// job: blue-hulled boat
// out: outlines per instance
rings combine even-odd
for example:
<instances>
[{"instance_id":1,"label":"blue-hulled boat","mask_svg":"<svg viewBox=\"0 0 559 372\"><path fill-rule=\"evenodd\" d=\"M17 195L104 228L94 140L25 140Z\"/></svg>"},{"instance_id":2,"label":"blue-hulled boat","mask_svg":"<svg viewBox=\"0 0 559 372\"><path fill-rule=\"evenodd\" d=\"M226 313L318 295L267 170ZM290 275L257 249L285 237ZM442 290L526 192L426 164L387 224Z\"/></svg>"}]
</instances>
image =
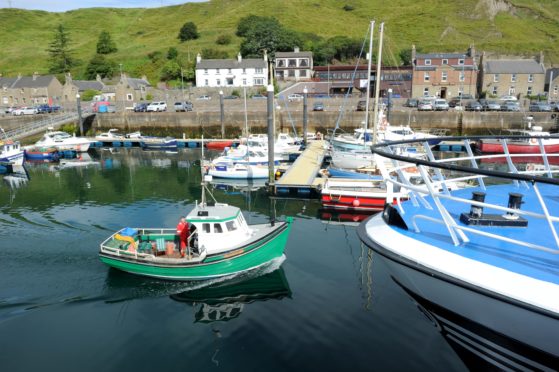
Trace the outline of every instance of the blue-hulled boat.
<instances>
[{"instance_id":1,"label":"blue-hulled boat","mask_svg":"<svg viewBox=\"0 0 559 372\"><path fill-rule=\"evenodd\" d=\"M382 176L368 173L338 168L331 166L327 168L328 175L333 178L359 179L372 180L377 180L382 179Z\"/></svg>"},{"instance_id":2,"label":"blue-hulled boat","mask_svg":"<svg viewBox=\"0 0 559 372\"><path fill-rule=\"evenodd\" d=\"M157 150L174 151L178 151L178 146L176 138L167 137L163 138L153 137L143 137L142 142L141 140L140 145L143 149L150 150Z\"/></svg>"},{"instance_id":3,"label":"blue-hulled boat","mask_svg":"<svg viewBox=\"0 0 559 372\"><path fill-rule=\"evenodd\" d=\"M24 149L25 159L33 161L57 161L60 157L59 150L55 147L30 146Z\"/></svg>"},{"instance_id":4,"label":"blue-hulled boat","mask_svg":"<svg viewBox=\"0 0 559 372\"><path fill-rule=\"evenodd\" d=\"M496 156L505 158L505 169L497 170L488 156L474 156L471 146L473 138L460 137L468 156L446 159L433 152L428 160L413 158L427 187L410 184L402 177L395 178L382 169L384 181L411 189L410 199L396 206L386 205L383 212L364 221L358 228L359 238L386 263L393 279L431 318L440 330L467 349L471 354L500 368L515 370L555 370L559 364L559 241L557 230L559 223L559 180L557 167L550 166L552 154L546 154L542 145L539 166L528 167L508 152ZM474 187L452 191L432 185L432 173L439 182L448 174L453 174L453 181L469 181ZM397 162L410 161L407 157L395 154L390 143L371 147L375 154Z\"/></svg>"}]
</instances>

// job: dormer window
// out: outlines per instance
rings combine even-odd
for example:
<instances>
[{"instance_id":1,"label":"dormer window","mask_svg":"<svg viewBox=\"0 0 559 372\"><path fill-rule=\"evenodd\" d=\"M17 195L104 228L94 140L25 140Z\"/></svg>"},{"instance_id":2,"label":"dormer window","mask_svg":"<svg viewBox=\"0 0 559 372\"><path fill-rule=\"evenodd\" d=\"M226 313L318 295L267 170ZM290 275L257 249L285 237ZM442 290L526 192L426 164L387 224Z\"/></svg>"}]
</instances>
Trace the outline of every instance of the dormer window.
<instances>
[{"instance_id":1,"label":"dormer window","mask_svg":"<svg viewBox=\"0 0 559 372\"><path fill-rule=\"evenodd\" d=\"M442 59L442 64L444 65L448 65L448 59Z\"/></svg>"},{"instance_id":2,"label":"dormer window","mask_svg":"<svg viewBox=\"0 0 559 372\"><path fill-rule=\"evenodd\" d=\"M429 66L430 64L431 66L431 59L425 59L425 65Z\"/></svg>"},{"instance_id":3,"label":"dormer window","mask_svg":"<svg viewBox=\"0 0 559 372\"><path fill-rule=\"evenodd\" d=\"M459 59L458 62L459 65L464 65L465 61L464 59Z\"/></svg>"}]
</instances>

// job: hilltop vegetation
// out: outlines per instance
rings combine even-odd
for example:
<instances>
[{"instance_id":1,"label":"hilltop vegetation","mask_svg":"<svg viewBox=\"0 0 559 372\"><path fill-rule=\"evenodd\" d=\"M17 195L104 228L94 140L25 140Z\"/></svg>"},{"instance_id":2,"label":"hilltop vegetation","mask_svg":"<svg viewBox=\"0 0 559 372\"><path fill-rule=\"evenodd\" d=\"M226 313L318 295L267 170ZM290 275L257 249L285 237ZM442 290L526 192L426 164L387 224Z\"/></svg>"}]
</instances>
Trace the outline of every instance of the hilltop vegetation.
<instances>
[{"instance_id":1,"label":"hilltop vegetation","mask_svg":"<svg viewBox=\"0 0 559 372\"><path fill-rule=\"evenodd\" d=\"M424 52L463 52L473 43L476 49L504 55L535 56L540 50L544 51L546 63L557 63L559 56L559 2L554 0L466 0L458 1L436 0L427 1L407 0L393 0L389 2L377 0L286 0L282 1L262 0L212 0L204 3L195 3L151 9L111 9L103 8L83 9L61 13L12 9L0 9L0 28L3 38L0 54L0 72L5 76L13 76L19 73L28 75L34 72L45 74L49 71L48 48L58 25L62 24L70 35L73 57L81 63L72 68L74 78L84 78L89 63L95 55L100 34L104 31L110 34L118 50L107 57L116 65L122 64L122 70L134 76L146 74L153 83L165 75L168 51L173 48L178 52L177 59L185 66L193 66L196 54L205 50L205 57L214 56L234 58L238 52L243 38L236 35L239 20L252 14L260 16L275 17L283 27L300 35L302 41L301 50L308 50L322 41L337 36L345 36L362 42L366 37L369 20L385 21L385 47L384 62L393 65L401 62L399 55L403 49L409 49L413 43ZM178 37L180 30L189 21L197 26L198 38L181 42Z\"/></svg>"}]
</instances>

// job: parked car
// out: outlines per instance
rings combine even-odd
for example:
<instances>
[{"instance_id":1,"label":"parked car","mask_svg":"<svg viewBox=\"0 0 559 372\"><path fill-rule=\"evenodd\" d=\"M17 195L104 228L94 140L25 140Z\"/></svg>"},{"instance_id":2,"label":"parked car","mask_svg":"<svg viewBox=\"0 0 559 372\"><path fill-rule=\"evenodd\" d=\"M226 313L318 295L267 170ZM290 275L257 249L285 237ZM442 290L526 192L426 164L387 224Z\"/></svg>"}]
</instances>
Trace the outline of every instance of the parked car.
<instances>
[{"instance_id":1,"label":"parked car","mask_svg":"<svg viewBox=\"0 0 559 372\"><path fill-rule=\"evenodd\" d=\"M52 113L60 111L60 106L51 106L47 104L41 104L43 105L39 105L35 108L37 109L38 113Z\"/></svg>"},{"instance_id":2,"label":"parked car","mask_svg":"<svg viewBox=\"0 0 559 372\"><path fill-rule=\"evenodd\" d=\"M410 107L414 108L418 106L418 104L419 100L416 98L408 98L404 104L405 107Z\"/></svg>"},{"instance_id":3,"label":"parked car","mask_svg":"<svg viewBox=\"0 0 559 372\"><path fill-rule=\"evenodd\" d=\"M21 107L12 111L12 115L18 116L23 115L33 115L38 113L37 109L34 107Z\"/></svg>"},{"instance_id":4,"label":"parked car","mask_svg":"<svg viewBox=\"0 0 559 372\"><path fill-rule=\"evenodd\" d=\"M251 99L267 99L267 96L259 94L256 94L252 96Z\"/></svg>"},{"instance_id":5,"label":"parked car","mask_svg":"<svg viewBox=\"0 0 559 372\"><path fill-rule=\"evenodd\" d=\"M197 98L195 99L200 100L211 100L211 97L208 95L202 95Z\"/></svg>"},{"instance_id":6,"label":"parked car","mask_svg":"<svg viewBox=\"0 0 559 372\"><path fill-rule=\"evenodd\" d=\"M321 102L317 102L315 103L314 103L313 107L313 111L324 111L324 104Z\"/></svg>"},{"instance_id":7,"label":"parked car","mask_svg":"<svg viewBox=\"0 0 559 372\"><path fill-rule=\"evenodd\" d=\"M291 94L288 96L288 100L291 102L292 101L299 101L303 99L304 98L303 95L294 93L295 94Z\"/></svg>"},{"instance_id":8,"label":"parked car","mask_svg":"<svg viewBox=\"0 0 559 372\"><path fill-rule=\"evenodd\" d=\"M483 104L482 105L483 110L486 111L497 111L501 110L501 106L497 101L493 100L485 100Z\"/></svg>"},{"instance_id":9,"label":"parked car","mask_svg":"<svg viewBox=\"0 0 559 372\"><path fill-rule=\"evenodd\" d=\"M239 99L239 97L235 95L228 95L223 97L225 99Z\"/></svg>"},{"instance_id":10,"label":"parked car","mask_svg":"<svg viewBox=\"0 0 559 372\"><path fill-rule=\"evenodd\" d=\"M466 104L465 109L467 111L482 111L483 108L481 104L477 101L471 101Z\"/></svg>"},{"instance_id":11,"label":"parked car","mask_svg":"<svg viewBox=\"0 0 559 372\"><path fill-rule=\"evenodd\" d=\"M366 109L366 100L359 100L356 109L356 111L365 111Z\"/></svg>"},{"instance_id":12,"label":"parked car","mask_svg":"<svg viewBox=\"0 0 559 372\"><path fill-rule=\"evenodd\" d=\"M516 112L520 111L520 107L517 101L505 101L505 102L501 104L501 110L504 111L512 111Z\"/></svg>"},{"instance_id":13,"label":"parked car","mask_svg":"<svg viewBox=\"0 0 559 372\"><path fill-rule=\"evenodd\" d=\"M106 108L106 112L109 113L116 113L116 109L115 105L110 104L112 105L107 105Z\"/></svg>"},{"instance_id":14,"label":"parked car","mask_svg":"<svg viewBox=\"0 0 559 372\"><path fill-rule=\"evenodd\" d=\"M559 110L559 102L550 102L551 107L553 111L558 112Z\"/></svg>"},{"instance_id":15,"label":"parked car","mask_svg":"<svg viewBox=\"0 0 559 372\"><path fill-rule=\"evenodd\" d=\"M515 96L509 95L504 95L506 96L501 96L499 99L499 100L504 101L517 101L517 98Z\"/></svg>"},{"instance_id":16,"label":"parked car","mask_svg":"<svg viewBox=\"0 0 559 372\"><path fill-rule=\"evenodd\" d=\"M433 111L433 104L431 100L423 100L419 102L417 107L418 111Z\"/></svg>"},{"instance_id":17,"label":"parked car","mask_svg":"<svg viewBox=\"0 0 559 372\"><path fill-rule=\"evenodd\" d=\"M148 107L149 103L139 103L133 108L134 112L146 112L147 110L147 105Z\"/></svg>"},{"instance_id":18,"label":"parked car","mask_svg":"<svg viewBox=\"0 0 559 372\"><path fill-rule=\"evenodd\" d=\"M449 106L446 100L444 99L436 99L433 104L433 109L436 111L447 111L449 110Z\"/></svg>"},{"instance_id":19,"label":"parked car","mask_svg":"<svg viewBox=\"0 0 559 372\"><path fill-rule=\"evenodd\" d=\"M549 112L553 111L552 106L546 102L532 102L529 107L529 111L534 112Z\"/></svg>"},{"instance_id":20,"label":"parked car","mask_svg":"<svg viewBox=\"0 0 559 372\"><path fill-rule=\"evenodd\" d=\"M191 102L187 101L183 102L175 102L174 105L175 112L183 112L192 111L193 109L193 105Z\"/></svg>"},{"instance_id":21,"label":"parked car","mask_svg":"<svg viewBox=\"0 0 559 372\"><path fill-rule=\"evenodd\" d=\"M167 106L166 102L162 101L156 101L149 104L146 109L147 112L160 112L165 111L167 110Z\"/></svg>"}]
</instances>

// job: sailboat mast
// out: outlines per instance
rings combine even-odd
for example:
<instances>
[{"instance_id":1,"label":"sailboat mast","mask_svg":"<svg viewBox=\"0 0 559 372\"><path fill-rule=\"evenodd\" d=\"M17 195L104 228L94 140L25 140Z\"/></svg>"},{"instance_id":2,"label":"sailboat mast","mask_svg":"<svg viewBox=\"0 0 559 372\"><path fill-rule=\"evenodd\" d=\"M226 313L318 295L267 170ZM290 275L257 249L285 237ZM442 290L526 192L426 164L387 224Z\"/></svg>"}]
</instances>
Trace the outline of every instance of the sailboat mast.
<instances>
[{"instance_id":1,"label":"sailboat mast","mask_svg":"<svg viewBox=\"0 0 559 372\"><path fill-rule=\"evenodd\" d=\"M370 24L369 41L368 60L367 79L366 96L365 119L364 131L368 130L369 115L370 93L371 75L371 71L373 51L373 33L374 29L375 21L371 21ZM366 138L365 132L364 133L364 138Z\"/></svg>"},{"instance_id":2,"label":"sailboat mast","mask_svg":"<svg viewBox=\"0 0 559 372\"><path fill-rule=\"evenodd\" d=\"M201 205L202 209L205 206L206 202L205 193L205 189L206 185L205 185L204 164L204 137L202 133L201 142L201 161L200 159L201 175L202 179L201 184L202 191L201 200Z\"/></svg>"},{"instance_id":3,"label":"sailboat mast","mask_svg":"<svg viewBox=\"0 0 559 372\"><path fill-rule=\"evenodd\" d=\"M379 49L377 59L377 65L375 81L375 91L374 104L373 127L373 144L377 143L378 120L379 96L380 86L382 78L381 77L382 50L383 40L383 34L384 22L380 23L379 36Z\"/></svg>"}]
</instances>

